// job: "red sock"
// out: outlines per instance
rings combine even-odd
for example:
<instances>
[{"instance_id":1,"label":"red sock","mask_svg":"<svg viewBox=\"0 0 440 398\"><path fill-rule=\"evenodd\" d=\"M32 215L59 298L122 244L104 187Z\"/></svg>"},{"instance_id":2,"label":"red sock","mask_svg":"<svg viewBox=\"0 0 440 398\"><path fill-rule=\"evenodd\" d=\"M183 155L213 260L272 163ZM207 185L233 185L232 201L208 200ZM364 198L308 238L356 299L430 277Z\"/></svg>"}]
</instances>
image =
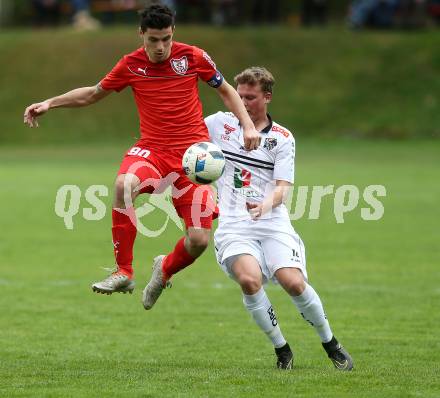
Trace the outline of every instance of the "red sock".
<instances>
[{"instance_id":1,"label":"red sock","mask_svg":"<svg viewBox=\"0 0 440 398\"><path fill-rule=\"evenodd\" d=\"M194 262L195 258L190 255L185 248L184 243L185 238L183 236L177 243L174 249L174 251L167 255L164 260L162 265L162 269L164 273L166 278L168 279L172 276Z\"/></svg>"},{"instance_id":2,"label":"red sock","mask_svg":"<svg viewBox=\"0 0 440 398\"><path fill-rule=\"evenodd\" d=\"M137 232L135 211L133 207L126 209L112 209L112 231L114 250L115 259L118 266L118 270L124 273L130 277L132 277L133 273L132 263L133 257L133 247Z\"/></svg>"}]
</instances>

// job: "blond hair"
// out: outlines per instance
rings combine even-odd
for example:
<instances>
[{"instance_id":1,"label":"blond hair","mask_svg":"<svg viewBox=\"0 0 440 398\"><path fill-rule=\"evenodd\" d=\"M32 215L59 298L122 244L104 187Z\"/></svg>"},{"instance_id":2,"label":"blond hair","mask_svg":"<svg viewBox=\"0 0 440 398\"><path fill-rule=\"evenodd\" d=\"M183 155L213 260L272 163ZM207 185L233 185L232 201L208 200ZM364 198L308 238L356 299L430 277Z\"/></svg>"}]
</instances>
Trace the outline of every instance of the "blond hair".
<instances>
[{"instance_id":1,"label":"blond hair","mask_svg":"<svg viewBox=\"0 0 440 398\"><path fill-rule=\"evenodd\" d=\"M266 68L257 66L253 66L246 69L234 77L234 81L237 85L240 84L247 84L253 86L258 84L261 88L263 92L267 92L272 93L273 87L275 80L273 76Z\"/></svg>"}]
</instances>

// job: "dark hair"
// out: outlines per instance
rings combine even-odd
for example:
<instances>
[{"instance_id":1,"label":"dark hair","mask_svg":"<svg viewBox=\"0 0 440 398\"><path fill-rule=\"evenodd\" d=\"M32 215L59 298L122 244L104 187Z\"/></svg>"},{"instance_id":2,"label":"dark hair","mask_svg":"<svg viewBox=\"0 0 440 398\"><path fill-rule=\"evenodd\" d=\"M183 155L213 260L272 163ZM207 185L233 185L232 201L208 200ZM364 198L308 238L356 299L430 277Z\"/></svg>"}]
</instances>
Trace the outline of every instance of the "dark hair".
<instances>
[{"instance_id":1,"label":"dark hair","mask_svg":"<svg viewBox=\"0 0 440 398\"><path fill-rule=\"evenodd\" d=\"M164 29L174 25L174 14L172 10L168 7L164 5L156 4L157 5L152 5L139 12L140 18L140 25L142 32L146 32L147 28L158 29Z\"/></svg>"},{"instance_id":2,"label":"dark hair","mask_svg":"<svg viewBox=\"0 0 440 398\"><path fill-rule=\"evenodd\" d=\"M267 92L272 93L275 80L273 76L266 68L257 66L249 67L234 77L235 84L248 84L252 86L259 85L263 92Z\"/></svg>"}]
</instances>

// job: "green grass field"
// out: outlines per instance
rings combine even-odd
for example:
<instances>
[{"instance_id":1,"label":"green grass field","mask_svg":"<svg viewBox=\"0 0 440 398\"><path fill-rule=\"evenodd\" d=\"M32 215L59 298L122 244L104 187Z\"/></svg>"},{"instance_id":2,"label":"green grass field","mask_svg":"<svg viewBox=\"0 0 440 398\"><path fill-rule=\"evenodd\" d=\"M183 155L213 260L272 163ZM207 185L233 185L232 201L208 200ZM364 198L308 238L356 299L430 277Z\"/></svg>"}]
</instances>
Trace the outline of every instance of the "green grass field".
<instances>
[{"instance_id":1,"label":"green grass field","mask_svg":"<svg viewBox=\"0 0 440 398\"><path fill-rule=\"evenodd\" d=\"M113 262L110 232L110 197L106 198L107 214L102 221L84 221L80 215L74 217L74 230L66 230L62 220L54 214L55 194L62 184L77 184L83 191L93 184L112 185L124 147L26 148L1 147L0 152L0 176L2 183L0 201L0 397L64 397L119 396L160 397L436 397L440 397L439 286L438 206L440 197L439 142L298 141L297 185L353 184L362 189L369 184L383 184L387 190L384 218L379 221L364 222L360 216L360 206L347 216L345 224L335 224L332 197L324 198L320 220L299 219L294 225L305 241L308 252L308 269L311 282L321 296L335 333L353 355L357 369L349 375L337 372L326 357L313 330L300 317L287 295L273 285L268 288L282 328L296 355L294 371L286 373L274 369L275 358L270 344L252 322L242 305L238 287L221 272L214 259L212 246L195 264L174 278L174 288L165 292L152 312L145 312L140 301L141 291L150 274L151 261L154 256L168 251L181 233L172 223L160 238L150 239L140 236L136 244L135 261L137 288L133 295L104 296L91 293L90 283L105 276L101 268ZM163 214L155 211L146 225L161 225ZM83 199L80 209L89 205Z\"/></svg>"}]
</instances>

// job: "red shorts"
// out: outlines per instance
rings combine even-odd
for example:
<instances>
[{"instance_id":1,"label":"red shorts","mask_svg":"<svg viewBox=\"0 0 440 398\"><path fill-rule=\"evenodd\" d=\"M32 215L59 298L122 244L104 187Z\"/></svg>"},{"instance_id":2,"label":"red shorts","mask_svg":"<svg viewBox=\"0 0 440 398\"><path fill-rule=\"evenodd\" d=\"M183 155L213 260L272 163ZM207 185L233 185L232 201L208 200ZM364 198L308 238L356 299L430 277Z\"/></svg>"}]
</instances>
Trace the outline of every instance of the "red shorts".
<instances>
[{"instance_id":1,"label":"red shorts","mask_svg":"<svg viewBox=\"0 0 440 398\"><path fill-rule=\"evenodd\" d=\"M158 194L162 193L168 186L172 186L172 201L178 215L184 220L186 227L198 227L211 229L213 218L216 218L218 214L214 193L211 186L207 185L199 185L194 183L187 178L182 169L181 162L185 149L164 150L156 149L148 149L145 147L137 144L128 150L124 157L119 170L118 175L125 174L134 174L141 180L140 193Z\"/></svg>"}]
</instances>

